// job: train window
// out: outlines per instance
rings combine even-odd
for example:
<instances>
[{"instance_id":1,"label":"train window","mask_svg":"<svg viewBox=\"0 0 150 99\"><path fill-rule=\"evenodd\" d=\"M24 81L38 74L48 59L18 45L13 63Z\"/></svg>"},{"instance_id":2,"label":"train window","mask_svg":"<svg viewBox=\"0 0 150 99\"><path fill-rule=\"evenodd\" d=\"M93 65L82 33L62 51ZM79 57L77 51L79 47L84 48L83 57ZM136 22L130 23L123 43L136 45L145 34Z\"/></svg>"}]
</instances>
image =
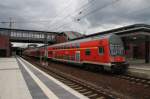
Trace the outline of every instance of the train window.
<instances>
[{"instance_id":1,"label":"train window","mask_svg":"<svg viewBox=\"0 0 150 99\"><path fill-rule=\"evenodd\" d=\"M66 49L68 49L68 45L66 45Z\"/></svg>"},{"instance_id":2,"label":"train window","mask_svg":"<svg viewBox=\"0 0 150 99\"><path fill-rule=\"evenodd\" d=\"M52 51L50 51L47 53L51 55L52 53Z\"/></svg>"},{"instance_id":3,"label":"train window","mask_svg":"<svg viewBox=\"0 0 150 99\"><path fill-rule=\"evenodd\" d=\"M80 46L80 44L78 43L76 43L76 48L79 48Z\"/></svg>"},{"instance_id":4,"label":"train window","mask_svg":"<svg viewBox=\"0 0 150 99\"><path fill-rule=\"evenodd\" d=\"M65 45L65 49L67 49L67 45Z\"/></svg>"},{"instance_id":5,"label":"train window","mask_svg":"<svg viewBox=\"0 0 150 99\"><path fill-rule=\"evenodd\" d=\"M72 44L72 48L75 48L75 44Z\"/></svg>"},{"instance_id":6,"label":"train window","mask_svg":"<svg viewBox=\"0 0 150 99\"><path fill-rule=\"evenodd\" d=\"M99 47L99 52L100 54L104 54L104 47Z\"/></svg>"},{"instance_id":7,"label":"train window","mask_svg":"<svg viewBox=\"0 0 150 99\"><path fill-rule=\"evenodd\" d=\"M72 48L72 44L70 44L70 48Z\"/></svg>"},{"instance_id":8,"label":"train window","mask_svg":"<svg viewBox=\"0 0 150 99\"><path fill-rule=\"evenodd\" d=\"M70 48L71 50L72 46L70 43Z\"/></svg>"},{"instance_id":9,"label":"train window","mask_svg":"<svg viewBox=\"0 0 150 99\"><path fill-rule=\"evenodd\" d=\"M119 55L123 55L124 54L124 50L123 46L115 44L111 44L110 47L110 52L112 56Z\"/></svg>"},{"instance_id":10,"label":"train window","mask_svg":"<svg viewBox=\"0 0 150 99\"><path fill-rule=\"evenodd\" d=\"M85 54L86 55L90 55L91 53L90 49L86 49Z\"/></svg>"},{"instance_id":11,"label":"train window","mask_svg":"<svg viewBox=\"0 0 150 99\"><path fill-rule=\"evenodd\" d=\"M68 45L68 49L70 49L70 45Z\"/></svg>"}]
</instances>

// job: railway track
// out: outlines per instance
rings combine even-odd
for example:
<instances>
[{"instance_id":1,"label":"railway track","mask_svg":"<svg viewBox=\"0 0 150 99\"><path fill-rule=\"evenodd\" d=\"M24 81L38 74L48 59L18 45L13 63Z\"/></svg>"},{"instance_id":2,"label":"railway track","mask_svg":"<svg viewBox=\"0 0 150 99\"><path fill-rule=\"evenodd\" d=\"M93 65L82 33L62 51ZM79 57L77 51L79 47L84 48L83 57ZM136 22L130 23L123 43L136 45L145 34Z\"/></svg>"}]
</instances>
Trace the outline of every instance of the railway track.
<instances>
[{"instance_id":1,"label":"railway track","mask_svg":"<svg viewBox=\"0 0 150 99\"><path fill-rule=\"evenodd\" d=\"M115 99L117 98L120 99L111 93L110 92L109 90L106 90L101 87L96 86L92 84L77 78L70 75L68 75L62 72L56 70L52 68L53 69L49 69L50 73L51 71L50 75L51 75L60 81L64 83L77 91L82 94L88 97L88 98L95 99Z\"/></svg>"},{"instance_id":2,"label":"railway track","mask_svg":"<svg viewBox=\"0 0 150 99\"><path fill-rule=\"evenodd\" d=\"M150 87L150 80L148 79L141 78L133 76L127 74L123 75L116 75L114 76L120 79L124 79L127 80L133 84L142 85L145 87Z\"/></svg>"},{"instance_id":3,"label":"railway track","mask_svg":"<svg viewBox=\"0 0 150 99\"><path fill-rule=\"evenodd\" d=\"M53 68L49 68L47 69L46 67L40 66L40 64L36 62L34 62L26 58L25 59L27 60L31 63L35 65L39 68L46 72L47 73L57 79L70 87L75 90L91 99L121 99L120 97L112 93L110 90L106 89L103 88L98 86L94 85L93 84L88 82L75 77L62 72L57 70Z\"/></svg>"},{"instance_id":4,"label":"railway track","mask_svg":"<svg viewBox=\"0 0 150 99\"><path fill-rule=\"evenodd\" d=\"M83 71L84 72L85 71L87 74L85 75L90 77L88 78L83 76L86 74L81 73L81 75L80 77L80 72L82 72L82 70L82 69L77 72L79 70L77 70L73 67L72 69L72 67L68 69L68 65L67 68L65 65L60 64L61 65L60 67L62 68L59 68L59 64L53 62L48 63L50 64L48 68L46 67L41 67L38 61L40 61L35 59L28 58L29 61L35 64L41 69L53 76L55 78L69 86L80 93L92 99L150 99L149 97L150 97L148 90L150 89L150 80L132 76L127 74L125 75L113 75L109 73L105 72L99 73L93 71L95 76L92 77L93 73L86 70ZM119 88L114 86L117 86L117 84L121 84L121 86ZM105 81L100 82L102 81L99 79L105 79ZM113 81L111 82L110 83L110 78ZM129 89L131 91L128 93ZM69 72L69 71L73 71L74 72ZM97 79L97 80L95 79L96 77ZM70 64L69 67L71 66ZM127 87L122 87L125 86ZM34 61L36 60L36 62ZM52 63L52 67L51 65ZM78 69L80 69L79 67ZM96 76L97 74L97 78ZM121 89L121 93L120 91ZM142 90L142 94L141 92ZM64 66L64 69L63 67ZM90 76L89 74L90 73ZM100 78L101 77L103 78Z\"/></svg>"}]
</instances>

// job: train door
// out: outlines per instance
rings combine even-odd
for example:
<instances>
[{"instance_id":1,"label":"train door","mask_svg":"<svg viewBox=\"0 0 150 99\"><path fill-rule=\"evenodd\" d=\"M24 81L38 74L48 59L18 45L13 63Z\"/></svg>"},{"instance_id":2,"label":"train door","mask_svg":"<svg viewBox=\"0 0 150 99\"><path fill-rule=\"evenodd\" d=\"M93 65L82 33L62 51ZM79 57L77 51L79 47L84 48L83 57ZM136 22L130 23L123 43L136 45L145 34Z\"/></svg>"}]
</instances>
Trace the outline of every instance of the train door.
<instances>
[{"instance_id":1,"label":"train door","mask_svg":"<svg viewBox=\"0 0 150 99\"><path fill-rule=\"evenodd\" d=\"M75 54L75 60L78 62L80 62L80 51L76 51Z\"/></svg>"}]
</instances>

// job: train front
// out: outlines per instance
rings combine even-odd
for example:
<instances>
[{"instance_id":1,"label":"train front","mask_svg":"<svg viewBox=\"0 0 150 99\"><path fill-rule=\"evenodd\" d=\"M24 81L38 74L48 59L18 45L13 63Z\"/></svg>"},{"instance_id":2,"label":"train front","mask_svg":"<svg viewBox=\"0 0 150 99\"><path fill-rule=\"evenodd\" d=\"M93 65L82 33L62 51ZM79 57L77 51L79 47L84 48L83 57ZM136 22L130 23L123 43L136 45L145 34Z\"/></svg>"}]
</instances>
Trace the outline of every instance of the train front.
<instances>
[{"instance_id":1,"label":"train front","mask_svg":"<svg viewBox=\"0 0 150 99\"><path fill-rule=\"evenodd\" d=\"M111 67L111 71L115 72L119 72L117 73L121 72L121 73L126 71L129 65L126 61L124 52L124 48L123 43L120 37L116 35L111 35L109 39L110 51L110 55Z\"/></svg>"}]
</instances>

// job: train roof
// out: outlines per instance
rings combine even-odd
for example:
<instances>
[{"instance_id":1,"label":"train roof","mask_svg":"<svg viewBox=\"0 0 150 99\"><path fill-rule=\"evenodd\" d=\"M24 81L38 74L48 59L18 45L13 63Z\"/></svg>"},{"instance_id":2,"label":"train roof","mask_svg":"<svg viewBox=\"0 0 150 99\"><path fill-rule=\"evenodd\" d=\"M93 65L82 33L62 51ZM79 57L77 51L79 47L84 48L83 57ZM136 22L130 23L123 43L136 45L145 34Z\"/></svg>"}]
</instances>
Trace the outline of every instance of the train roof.
<instances>
[{"instance_id":1,"label":"train roof","mask_svg":"<svg viewBox=\"0 0 150 99\"><path fill-rule=\"evenodd\" d=\"M110 38L110 37L115 35L116 36L115 34L106 34L102 35L98 35L94 36L81 39L70 41L62 43L51 45L51 47L56 47L57 46L70 44L79 43L86 41L96 40L106 38Z\"/></svg>"},{"instance_id":2,"label":"train roof","mask_svg":"<svg viewBox=\"0 0 150 99\"><path fill-rule=\"evenodd\" d=\"M105 31L91 34L90 35L86 35L82 37L76 38L71 40L64 44L70 43L68 42L70 42L74 43L71 41L76 41L74 42L79 41L81 40L81 41L86 39L89 38L95 37L98 36L109 35L114 34L119 35L131 33L134 32L132 33L139 31L145 31L150 33L150 25L144 24L132 24L134 25L130 25L118 28ZM64 43L61 43L59 44L63 44Z\"/></svg>"}]
</instances>

